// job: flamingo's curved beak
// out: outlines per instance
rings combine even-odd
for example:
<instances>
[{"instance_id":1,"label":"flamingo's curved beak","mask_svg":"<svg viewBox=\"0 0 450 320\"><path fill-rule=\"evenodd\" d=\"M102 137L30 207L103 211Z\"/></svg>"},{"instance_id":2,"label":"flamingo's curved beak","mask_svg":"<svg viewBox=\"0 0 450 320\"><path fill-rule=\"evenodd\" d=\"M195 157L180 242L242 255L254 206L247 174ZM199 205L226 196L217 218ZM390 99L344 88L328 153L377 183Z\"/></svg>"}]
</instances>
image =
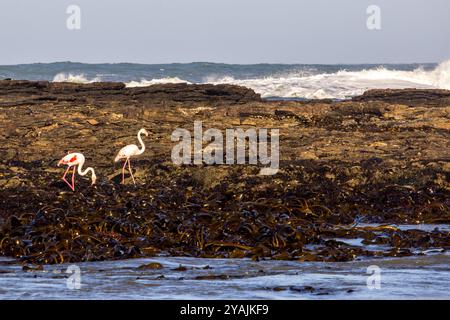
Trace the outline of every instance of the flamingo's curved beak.
<instances>
[{"instance_id":1,"label":"flamingo's curved beak","mask_svg":"<svg viewBox=\"0 0 450 320\"><path fill-rule=\"evenodd\" d=\"M62 160L60 160L57 165L58 167L62 164Z\"/></svg>"}]
</instances>

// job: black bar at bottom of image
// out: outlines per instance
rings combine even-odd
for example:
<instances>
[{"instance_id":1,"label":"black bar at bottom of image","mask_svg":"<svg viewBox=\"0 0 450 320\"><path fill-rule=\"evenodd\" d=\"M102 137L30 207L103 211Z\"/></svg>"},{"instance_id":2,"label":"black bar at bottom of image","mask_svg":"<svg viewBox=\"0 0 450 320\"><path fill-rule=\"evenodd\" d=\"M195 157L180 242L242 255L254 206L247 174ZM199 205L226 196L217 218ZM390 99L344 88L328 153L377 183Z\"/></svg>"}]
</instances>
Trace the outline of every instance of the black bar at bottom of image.
<instances>
[{"instance_id":1,"label":"black bar at bottom of image","mask_svg":"<svg viewBox=\"0 0 450 320\"><path fill-rule=\"evenodd\" d=\"M113 300L91 301L86 300L80 301L43 301L29 300L27 301L0 301L0 308L5 314L9 311L13 314L19 314L23 317L27 315L34 316L40 314L48 318L59 318L67 316L101 316L110 315L128 320L131 314L139 314L145 319L243 319L281 319L286 317L299 319L312 316L343 316L347 318L363 319L366 315L385 317L397 313L403 317L418 315L421 311L429 317L445 313L450 305L449 300L433 301L398 301L390 300L386 301L378 300L369 301L365 300L348 301L326 300L230 300L163 300L117 301Z\"/></svg>"}]
</instances>

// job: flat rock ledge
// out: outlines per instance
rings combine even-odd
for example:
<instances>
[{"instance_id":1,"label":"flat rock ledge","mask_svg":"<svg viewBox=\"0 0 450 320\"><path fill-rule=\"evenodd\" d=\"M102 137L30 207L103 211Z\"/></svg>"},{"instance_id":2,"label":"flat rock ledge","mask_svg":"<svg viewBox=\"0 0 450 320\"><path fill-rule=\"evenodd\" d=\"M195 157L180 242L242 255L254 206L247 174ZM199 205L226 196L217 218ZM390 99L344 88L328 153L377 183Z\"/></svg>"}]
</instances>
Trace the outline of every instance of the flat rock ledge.
<instances>
[{"instance_id":1,"label":"flat rock ledge","mask_svg":"<svg viewBox=\"0 0 450 320\"><path fill-rule=\"evenodd\" d=\"M38 81L4 80L0 82L0 96L15 97L22 97L27 99L14 102L8 101L0 103L0 106L7 106L17 104L28 104L41 103L44 101L68 101L87 102L88 98L95 99L100 99L105 95L109 95L113 96L118 100L121 98L129 100L142 101L150 101L153 103L160 103L164 101L168 101L181 102L185 104L191 104L204 102L215 104L219 103L224 104L240 104L255 101L261 101L261 97L252 90L247 88L233 85L221 84L217 85L207 84L198 85L181 83L177 84L160 84L144 87L135 87L127 88L124 83L103 82L84 84L57 82Z\"/></svg>"}]
</instances>

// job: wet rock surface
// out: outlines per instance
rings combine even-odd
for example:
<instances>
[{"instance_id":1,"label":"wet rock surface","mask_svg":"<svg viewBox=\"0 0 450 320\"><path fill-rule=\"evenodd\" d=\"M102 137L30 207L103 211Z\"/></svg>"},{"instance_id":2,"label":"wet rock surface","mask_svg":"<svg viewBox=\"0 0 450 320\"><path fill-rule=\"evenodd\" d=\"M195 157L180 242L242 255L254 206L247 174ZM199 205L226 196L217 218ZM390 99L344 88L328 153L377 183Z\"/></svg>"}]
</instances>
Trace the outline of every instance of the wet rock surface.
<instances>
[{"instance_id":1,"label":"wet rock surface","mask_svg":"<svg viewBox=\"0 0 450 320\"><path fill-rule=\"evenodd\" d=\"M0 254L15 257L29 263L54 263L129 258L163 254L199 257L240 257L286 259L305 261L347 261L363 256L404 256L432 248L449 249L450 239L449 231L402 230L391 226L378 227L360 226L360 222L385 223L450 223L450 92L443 90L397 90L371 91L351 101L263 101L251 90L236 86L190 85L160 85L138 88L126 88L120 83L79 84L17 81L0 81ZM260 168L252 165L176 166L171 161L171 132L177 128L185 128L192 132L194 120L203 120L203 128L280 128L280 172L273 176L258 176ZM77 192L72 192L60 179L65 170L55 165L68 152L81 152L87 157L86 165L96 168L98 179L96 186L90 186L89 178L77 176ZM133 185L130 177L121 185L121 165L112 163L116 154L123 145L137 143L136 132L143 127L151 133L145 140L147 151L132 161L137 184ZM366 250L364 246L351 245L341 239L362 239L364 245L385 246L385 250Z\"/></svg>"}]
</instances>

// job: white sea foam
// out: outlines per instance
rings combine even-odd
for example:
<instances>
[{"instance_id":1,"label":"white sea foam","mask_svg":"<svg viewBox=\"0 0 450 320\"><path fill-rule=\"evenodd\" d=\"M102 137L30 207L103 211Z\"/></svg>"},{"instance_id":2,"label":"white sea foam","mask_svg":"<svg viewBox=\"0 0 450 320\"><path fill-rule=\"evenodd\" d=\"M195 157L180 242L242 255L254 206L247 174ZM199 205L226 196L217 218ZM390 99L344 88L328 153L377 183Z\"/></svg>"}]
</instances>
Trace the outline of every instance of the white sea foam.
<instances>
[{"instance_id":1,"label":"white sea foam","mask_svg":"<svg viewBox=\"0 0 450 320\"><path fill-rule=\"evenodd\" d=\"M253 89L264 97L309 98L316 98L321 99L326 98L343 99L358 95L369 89L375 89L390 88L394 89L401 88L429 88L450 89L450 60L440 64L433 71L426 71L421 68L411 71L389 70L385 68L380 68L357 71L348 71L344 70L333 73L325 73L307 76L291 74L285 76L269 77L257 79L236 79L232 77L215 78L208 78L204 80L207 82L216 84L220 83L233 84L245 86Z\"/></svg>"},{"instance_id":2,"label":"white sea foam","mask_svg":"<svg viewBox=\"0 0 450 320\"><path fill-rule=\"evenodd\" d=\"M126 83L127 88L128 87L141 87L148 86L156 84L173 83L190 83L189 81L183 80L177 77L166 77L168 78L154 79L150 80L142 79L139 81L131 81Z\"/></svg>"},{"instance_id":3,"label":"white sea foam","mask_svg":"<svg viewBox=\"0 0 450 320\"><path fill-rule=\"evenodd\" d=\"M62 82L83 83L88 83L99 82L102 80L98 77L96 77L92 79L88 79L84 74L61 73L59 73L54 76L53 81L54 82Z\"/></svg>"}]
</instances>

